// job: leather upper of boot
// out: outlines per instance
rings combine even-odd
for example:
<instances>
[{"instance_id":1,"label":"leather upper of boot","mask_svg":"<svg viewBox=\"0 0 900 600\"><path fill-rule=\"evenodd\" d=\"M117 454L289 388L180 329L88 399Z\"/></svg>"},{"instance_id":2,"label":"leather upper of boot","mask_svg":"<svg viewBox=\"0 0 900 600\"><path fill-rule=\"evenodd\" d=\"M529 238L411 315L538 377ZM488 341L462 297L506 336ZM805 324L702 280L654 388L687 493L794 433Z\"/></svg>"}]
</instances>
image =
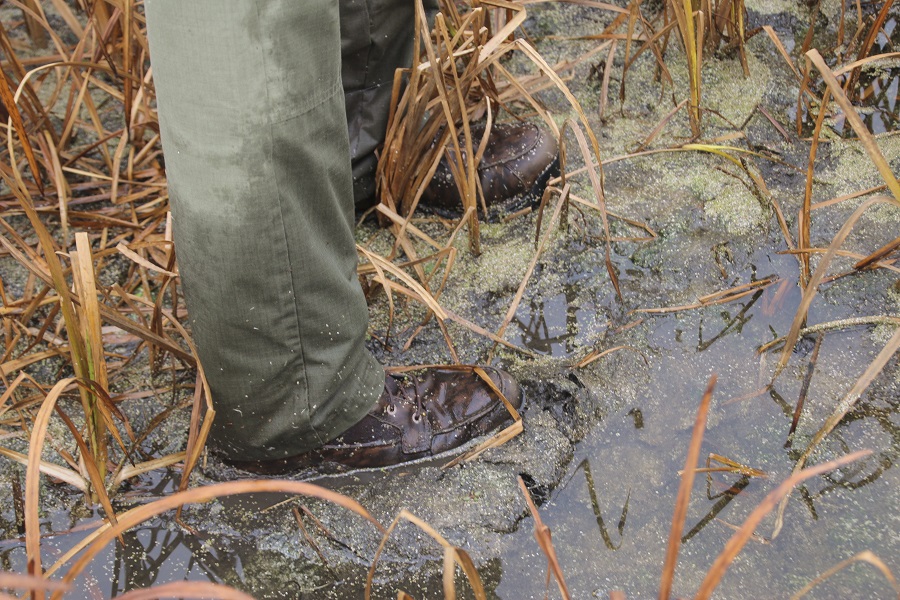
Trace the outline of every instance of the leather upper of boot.
<instances>
[{"instance_id":1,"label":"leather upper of boot","mask_svg":"<svg viewBox=\"0 0 900 600\"><path fill-rule=\"evenodd\" d=\"M547 181L558 173L558 143L546 130L531 123L515 123L493 124L480 164L477 169L487 206L518 197L539 198ZM436 208L457 211L462 210L462 201L447 160L455 160L456 152L451 143L422 197L422 204ZM484 132L484 125L476 125L471 128L473 149L476 153ZM465 158L465 151L460 133L460 148Z\"/></svg>"},{"instance_id":2,"label":"leather upper of boot","mask_svg":"<svg viewBox=\"0 0 900 600\"><path fill-rule=\"evenodd\" d=\"M363 419L335 439L316 450L292 458L255 461L228 460L235 466L256 473L274 474L328 463L349 469L385 467L445 454L489 433L511 420L510 412L495 391L470 368L432 367L410 374L386 376L384 391L376 404ZM518 410L522 402L522 391L510 374L498 369L483 366L484 371L508 401Z\"/></svg>"}]
</instances>

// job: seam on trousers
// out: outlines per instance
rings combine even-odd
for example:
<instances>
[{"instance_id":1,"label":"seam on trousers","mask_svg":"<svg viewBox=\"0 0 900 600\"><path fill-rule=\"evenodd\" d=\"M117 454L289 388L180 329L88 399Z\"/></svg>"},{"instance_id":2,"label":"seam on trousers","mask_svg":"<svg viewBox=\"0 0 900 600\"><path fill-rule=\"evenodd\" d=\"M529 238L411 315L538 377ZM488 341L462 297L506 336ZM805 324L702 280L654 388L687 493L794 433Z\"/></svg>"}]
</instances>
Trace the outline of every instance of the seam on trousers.
<instances>
[{"instance_id":1,"label":"seam on trousers","mask_svg":"<svg viewBox=\"0 0 900 600\"><path fill-rule=\"evenodd\" d=\"M343 88L340 82L338 82L327 91L324 96L318 97L311 101L309 105L303 107L300 111L289 115L279 119L269 119L269 125L277 125L303 116L316 109L323 104L331 100L337 92L343 92ZM265 57L262 62L265 64ZM268 89L267 91L267 100L268 98Z\"/></svg>"},{"instance_id":2,"label":"seam on trousers","mask_svg":"<svg viewBox=\"0 0 900 600\"><path fill-rule=\"evenodd\" d=\"M368 82L370 69L369 64L371 57L373 45L372 37L373 33L372 11L370 9L370 4L371 0L363 0L362 5L368 26L366 34L367 44L366 56L364 61L362 61L363 67L362 89L365 89ZM356 114L352 116L348 114L348 130L349 144L352 157L357 154L362 133L363 110L358 110ZM350 95L344 90L342 81L341 89L345 96ZM353 119L351 123L349 119Z\"/></svg>"},{"instance_id":3,"label":"seam on trousers","mask_svg":"<svg viewBox=\"0 0 900 600\"><path fill-rule=\"evenodd\" d=\"M363 3L366 11L366 15L368 23L368 47L365 62L363 82L363 88L367 87L369 81L370 63L372 53L372 49L374 45L372 37L374 33L374 25L372 17L373 11L370 7L371 0L365 0Z\"/></svg>"},{"instance_id":4,"label":"seam on trousers","mask_svg":"<svg viewBox=\"0 0 900 600\"><path fill-rule=\"evenodd\" d=\"M303 341L300 326L300 317L298 313L296 291L293 279L292 271L289 270L289 286L294 309L294 317L295 337L299 341L305 394L305 406L309 425L308 429L323 443L312 426L309 393L309 379ZM291 260L291 255L285 223L282 198L281 186L276 174L274 181L277 194L280 221L283 237L283 241L289 264ZM261 57L266 84L266 105L270 109L269 114L271 114L271 100L269 94L269 80L266 55L263 50ZM272 132L276 122L270 121L268 125L269 147L270 160L274 152L274 144ZM257 0L256 5L257 21L261 23L259 5ZM321 104L324 100L315 104ZM287 119L277 121L283 122ZM304 109L304 113L309 111Z\"/></svg>"}]
</instances>

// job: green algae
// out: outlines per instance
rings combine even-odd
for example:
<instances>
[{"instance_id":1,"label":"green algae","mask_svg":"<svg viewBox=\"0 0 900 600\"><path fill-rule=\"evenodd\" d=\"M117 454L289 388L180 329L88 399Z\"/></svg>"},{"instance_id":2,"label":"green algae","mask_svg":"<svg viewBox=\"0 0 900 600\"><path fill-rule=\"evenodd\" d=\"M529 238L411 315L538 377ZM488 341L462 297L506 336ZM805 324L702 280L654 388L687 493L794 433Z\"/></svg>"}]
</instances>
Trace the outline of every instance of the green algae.
<instances>
[{"instance_id":1,"label":"green algae","mask_svg":"<svg viewBox=\"0 0 900 600\"><path fill-rule=\"evenodd\" d=\"M814 197L823 200L844 195L866 188L885 184L875 169L871 160L859 142L855 141L837 139L829 142L826 154L829 160L816 175L816 181L822 184L814 187ZM893 135L876 136L876 141L882 154L889 164L897 164L900 159L900 137Z\"/></svg>"}]
</instances>

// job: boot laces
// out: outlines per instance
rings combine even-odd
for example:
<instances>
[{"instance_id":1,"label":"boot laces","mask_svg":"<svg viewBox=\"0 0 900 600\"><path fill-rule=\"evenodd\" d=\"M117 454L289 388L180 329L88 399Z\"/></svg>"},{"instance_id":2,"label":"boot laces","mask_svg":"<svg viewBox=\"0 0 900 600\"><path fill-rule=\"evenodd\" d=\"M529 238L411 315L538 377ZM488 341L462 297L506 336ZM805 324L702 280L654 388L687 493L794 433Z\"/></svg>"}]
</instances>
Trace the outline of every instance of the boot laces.
<instances>
[{"instance_id":1,"label":"boot laces","mask_svg":"<svg viewBox=\"0 0 900 600\"><path fill-rule=\"evenodd\" d=\"M413 377L393 377L396 387L396 391L390 394L393 400L399 396L401 402L416 405L411 419L418 424L425 415L425 410L423 398L419 391L418 380ZM396 406L392 401L387 408L387 412L392 415L396 413Z\"/></svg>"}]
</instances>

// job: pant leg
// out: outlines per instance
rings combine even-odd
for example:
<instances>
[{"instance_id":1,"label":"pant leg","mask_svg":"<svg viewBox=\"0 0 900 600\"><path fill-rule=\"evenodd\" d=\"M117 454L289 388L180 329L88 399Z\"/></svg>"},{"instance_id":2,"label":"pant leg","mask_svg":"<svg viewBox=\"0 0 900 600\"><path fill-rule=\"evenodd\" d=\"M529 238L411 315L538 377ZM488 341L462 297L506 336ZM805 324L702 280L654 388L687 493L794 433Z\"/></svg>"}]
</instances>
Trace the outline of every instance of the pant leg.
<instances>
[{"instance_id":1,"label":"pant leg","mask_svg":"<svg viewBox=\"0 0 900 600\"><path fill-rule=\"evenodd\" d=\"M374 203L376 159L375 151L384 141L388 119L394 74L397 68L408 68L412 63L415 29L415 0L340 0L340 18L343 85L352 162L354 200L358 208L365 208ZM437 11L437 0L423 0L426 14L431 15Z\"/></svg>"},{"instance_id":2,"label":"pant leg","mask_svg":"<svg viewBox=\"0 0 900 600\"><path fill-rule=\"evenodd\" d=\"M356 276L351 177L340 69L338 8L332 0L146 0L146 10L178 255L193 334L218 407L211 440L224 454L250 460L296 455L334 438L364 416L383 390L384 372L363 346L368 318L366 304Z\"/></svg>"}]
</instances>

